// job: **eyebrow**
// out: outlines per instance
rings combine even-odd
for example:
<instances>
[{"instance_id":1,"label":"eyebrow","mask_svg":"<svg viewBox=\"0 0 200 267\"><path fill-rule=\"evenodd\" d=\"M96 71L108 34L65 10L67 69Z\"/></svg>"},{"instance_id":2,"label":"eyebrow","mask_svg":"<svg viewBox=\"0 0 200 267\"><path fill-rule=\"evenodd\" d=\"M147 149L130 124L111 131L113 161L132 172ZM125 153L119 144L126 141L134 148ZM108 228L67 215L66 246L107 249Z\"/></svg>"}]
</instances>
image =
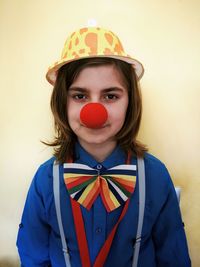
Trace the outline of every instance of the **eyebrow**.
<instances>
[{"instance_id":1,"label":"eyebrow","mask_svg":"<svg viewBox=\"0 0 200 267\"><path fill-rule=\"evenodd\" d=\"M124 91L124 88L120 87L108 87L110 88L106 88L102 90L102 91L106 93L114 91L118 91L120 92ZM73 86L69 88L69 91L75 91L82 92L86 92L90 91L89 89L75 86Z\"/></svg>"}]
</instances>

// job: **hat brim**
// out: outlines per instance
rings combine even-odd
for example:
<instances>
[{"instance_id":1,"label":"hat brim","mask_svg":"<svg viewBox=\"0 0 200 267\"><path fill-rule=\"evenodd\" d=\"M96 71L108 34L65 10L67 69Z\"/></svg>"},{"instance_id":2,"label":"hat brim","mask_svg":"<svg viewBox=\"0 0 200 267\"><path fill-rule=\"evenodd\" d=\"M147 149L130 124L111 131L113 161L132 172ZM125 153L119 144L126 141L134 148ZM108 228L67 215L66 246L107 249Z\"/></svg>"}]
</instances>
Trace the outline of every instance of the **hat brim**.
<instances>
[{"instance_id":1,"label":"hat brim","mask_svg":"<svg viewBox=\"0 0 200 267\"><path fill-rule=\"evenodd\" d=\"M79 60L86 58L92 58L101 57L112 58L116 59L121 60L130 64L131 64L134 69L138 80L140 80L142 77L144 73L144 68L142 64L137 60L133 58L124 56L112 55L101 55L103 56L97 55L99 56L87 56L80 58L76 58L69 60L64 59L57 62L51 67L48 70L46 76L47 81L51 84L54 85L57 77L57 73L60 68L65 65L71 62Z\"/></svg>"}]
</instances>

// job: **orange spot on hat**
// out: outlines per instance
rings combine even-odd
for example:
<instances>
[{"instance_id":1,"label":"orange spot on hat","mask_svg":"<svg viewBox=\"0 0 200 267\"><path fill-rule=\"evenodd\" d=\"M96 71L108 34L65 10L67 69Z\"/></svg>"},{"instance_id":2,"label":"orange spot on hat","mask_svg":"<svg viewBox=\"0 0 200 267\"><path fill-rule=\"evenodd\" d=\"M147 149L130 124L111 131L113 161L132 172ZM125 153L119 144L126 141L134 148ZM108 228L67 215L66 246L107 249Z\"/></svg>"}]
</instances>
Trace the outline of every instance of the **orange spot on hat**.
<instances>
[{"instance_id":1,"label":"orange spot on hat","mask_svg":"<svg viewBox=\"0 0 200 267\"><path fill-rule=\"evenodd\" d=\"M78 45L79 43L79 38L77 36L75 43L75 45Z\"/></svg>"},{"instance_id":2,"label":"orange spot on hat","mask_svg":"<svg viewBox=\"0 0 200 267\"><path fill-rule=\"evenodd\" d=\"M111 34L107 33L105 33L105 37L109 44L112 45L113 43L113 38Z\"/></svg>"},{"instance_id":3,"label":"orange spot on hat","mask_svg":"<svg viewBox=\"0 0 200 267\"><path fill-rule=\"evenodd\" d=\"M80 30L80 34L84 34L83 33L88 31L88 28L83 28L81 29Z\"/></svg>"},{"instance_id":4,"label":"orange spot on hat","mask_svg":"<svg viewBox=\"0 0 200 267\"><path fill-rule=\"evenodd\" d=\"M93 55L97 54L97 34L95 33L91 33L93 32L89 33L85 36L85 43L90 49L89 55Z\"/></svg>"}]
</instances>

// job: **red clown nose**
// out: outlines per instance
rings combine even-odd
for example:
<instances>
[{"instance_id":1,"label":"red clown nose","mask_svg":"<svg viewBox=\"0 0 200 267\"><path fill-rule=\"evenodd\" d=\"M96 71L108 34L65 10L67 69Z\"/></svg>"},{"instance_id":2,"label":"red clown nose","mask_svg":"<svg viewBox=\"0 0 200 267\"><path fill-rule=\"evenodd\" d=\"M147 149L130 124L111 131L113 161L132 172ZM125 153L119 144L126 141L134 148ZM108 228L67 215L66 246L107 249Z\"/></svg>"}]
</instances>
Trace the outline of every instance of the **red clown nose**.
<instances>
[{"instance_id":1,"label":"red clown nose","mask_svg":"<svg viewBox=\"0 0 200 267\"><path fill-rule=\"evenodd\" d=\"M89 128L96 129L101 128L107 120L108 116L107 110L106 109L102 104L98 103L87 103L81 110L80 115L80 119L85 126Z\"/></svg>"}]
</instances>

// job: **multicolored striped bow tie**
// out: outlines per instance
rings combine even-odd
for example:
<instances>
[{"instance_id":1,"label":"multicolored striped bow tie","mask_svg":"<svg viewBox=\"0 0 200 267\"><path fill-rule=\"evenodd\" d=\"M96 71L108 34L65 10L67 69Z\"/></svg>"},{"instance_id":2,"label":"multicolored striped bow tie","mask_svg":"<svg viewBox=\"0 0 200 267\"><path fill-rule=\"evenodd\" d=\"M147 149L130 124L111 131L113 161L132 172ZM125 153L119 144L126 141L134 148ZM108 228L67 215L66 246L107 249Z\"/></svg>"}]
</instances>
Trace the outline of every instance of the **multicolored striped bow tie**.
<instances>
[{"instance_id":1,"label":"multicolored striped bow tie","mask_svg":"<svg viewBox=\"0 0 200 267\"><path fill-rule=\"evenodd\" d=\"M64 163L64 179L66 187L71 197L85 207L85 208L90 209L98 196L100 194L105 207L108 212L112 211L117 208L127 200L133 193L135 188L136 178L136 165L119 165L115 167L105 170L100 170L91 168L87 165L74 163Z\"/></svg>"}]
</instances>

